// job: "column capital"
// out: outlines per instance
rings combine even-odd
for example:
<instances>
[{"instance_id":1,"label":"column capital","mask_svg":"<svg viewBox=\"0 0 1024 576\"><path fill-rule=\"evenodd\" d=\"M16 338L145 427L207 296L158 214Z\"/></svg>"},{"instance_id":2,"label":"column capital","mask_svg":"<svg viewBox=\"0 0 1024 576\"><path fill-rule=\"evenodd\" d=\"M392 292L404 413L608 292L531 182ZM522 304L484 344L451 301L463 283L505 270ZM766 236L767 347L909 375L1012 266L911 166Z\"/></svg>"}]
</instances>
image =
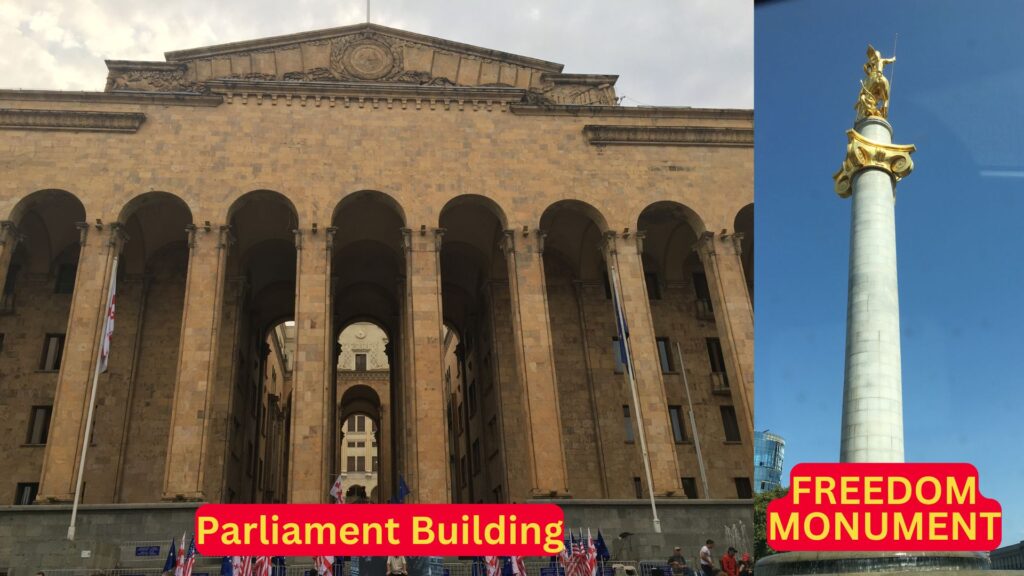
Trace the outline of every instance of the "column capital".
<instances>
[{"instance_id":1,"label":"column capital","mask_svg":"<svg viewBox=\"0 0 1024 576\"><path fill-rule=\"evenodd\" d=\"M909 175L914 167L911 155L917 148L913 145L899 145L871 140L862 135L853 128L846 131L848 141L845 157L840 169L833 176L836 193L842 198L848 198L852 192L852 179L856 173L869 168L879 169L886 172L897 182Z\"/></svg>"},{"instance_id":2,"label":"column capital","mask_svg":"<svg viewBox=\"0 0 1024 576\"><path fill-rule=\"evenodd\" d=\"M706 257L720 255L730 255L739 256L742 252L742 241L744 237L743 233L736 232L730 233L723 229L720 233L716 234L714 232L706 231L702 233L698 239L697 251L703 262Z\"/></svg>"},{"instance_id":3,"label":"column capital","mask_svg":"<svg viewBox=\"0 0 1024 576\"><path fill-rule=\"evenodd\" d=\"M114 222L109 225L110 229L110 237L108 241L108 245L114 248L117 254L120 254L130 237L126 231L126 226L119 222ZM101 228L101 226L97 224L97 228Z\"/></svg>"},{"instance_id":4,"label":"column capital","mask_svg":"<svg viewBox=\"0 0 1024 576\"><path fill-rule=\"evenodd\" d=\"M219 240L218 249L228 249L236 243L236 238L233 233L233 227L229 224L224 224L219 227Z\"/></svg>"},{"instance_id":5,"label":"column capital","mask_svg":"<svg viewBox=\"0 0 1024 576\"><path fill-rule=\"evenodd\" d=\"M8 220L0 221L0 246L5 246L10 242L12 248L16 247L24 238L15 222Z\"/></svg>"},{"instance_id":6,"label":"column capital","mask_svg":"<svg viewBox=\"0 0 1024 576\"><path fill-rule=\"evenodd\" d=\"M612 230L608 230L602 233L602 238L597 247L600 252L605 255L606 258L617 254L617 245L616 240L618 236L617 232Z\"/></svg>"},{"instance_id":7,"label":"column capital","mask_svg":"<svg viewBox=\"0 0 1024 576\"><path fill-rule=\"evenodd\" d=\"M425 225L421 225L418 231L408 228L401 228L402 240L402 248L404 252L419 251L435 251L440 252L443 242L443 237L447 230L446 228L429 228ZM433 235L433 246L429 242L429 236ZM420 237L420 242L418 245L416 237Z\"/></svg>"},{"instance_id":8,"label":"column capital","mask_svg":"<svg viewBox=\"0 0 1024 576\"><path fill-rule=\"evenodd\" d=\"M536 229L531 232L528 227L524 226L521 230L511 229L502 230L503 235L499 247L506 255L518 252L526 252L531 251L531 247L530 240L532 236L534 242L532 248L537 254L543 254L545 245L545 240L548 233L540 228Z\"/></svg>"}]
</instances>

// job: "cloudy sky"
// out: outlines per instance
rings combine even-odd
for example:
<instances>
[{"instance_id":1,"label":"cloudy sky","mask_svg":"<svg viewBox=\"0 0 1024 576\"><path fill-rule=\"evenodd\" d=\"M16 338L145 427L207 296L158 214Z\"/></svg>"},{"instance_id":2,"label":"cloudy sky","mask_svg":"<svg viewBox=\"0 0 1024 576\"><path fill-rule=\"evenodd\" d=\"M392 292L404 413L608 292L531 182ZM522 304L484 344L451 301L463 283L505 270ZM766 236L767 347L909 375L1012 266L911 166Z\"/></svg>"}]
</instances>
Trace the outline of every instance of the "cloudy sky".
<instances>
[{"instance_id":1,"label":"cloudy sky","mask_svg":"<svg viewBox=\"0 0 1024 576\"><path fill-rule=\"evenodd\" d=\"M637 104L748 108L753 106L753 9L749 0L655 0L642 2L558 0L507 2L411 0L372 0L373 22L447 39L566 64L566 72L619 74L618 95L627 97L623 104ZM352 24L365 20L365 0L224 1L196 0L2 0L0 10L0 88L83 90L102 90L107 75L103 59L163 60L163 52Z\"/></svg>"}]
</instances>

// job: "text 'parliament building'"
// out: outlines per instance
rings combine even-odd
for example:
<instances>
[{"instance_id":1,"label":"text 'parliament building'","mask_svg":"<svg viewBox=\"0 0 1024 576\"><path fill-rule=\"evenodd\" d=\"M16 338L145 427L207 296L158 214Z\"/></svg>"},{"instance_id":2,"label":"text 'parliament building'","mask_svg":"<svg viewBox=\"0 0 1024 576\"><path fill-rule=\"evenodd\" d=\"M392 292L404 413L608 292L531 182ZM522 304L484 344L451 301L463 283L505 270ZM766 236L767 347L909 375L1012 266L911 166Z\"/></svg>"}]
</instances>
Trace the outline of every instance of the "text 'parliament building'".
<instances>
[{"instance_id":1,"label":"text 'parliament building'","mask_svg":"<svg viewBox=\"0 0 1024 576\"><path fill-rule=\"evenodd\" d=\"M0 303L0 460L0 569L42 552L64 536L86 444L79 537L107 543L168 539L189 525L198 503L328 502L331 485L341 474L347 502L387 502L408 488L407 502L554 502L563 506L568 526L650 534L652 488L666 536L633 547L715 538L752 539L753 419L753 116L750 110L619 106L614 75L565 73L562 65L370 24L167 53L165 62L111 61L103 92L0 90L0 278L6 278ZM116 320L93 406L89 395L103 345L111 279L116 282ZM621 343L617 308L628 330Z\"/></svg>"}]
</instances>

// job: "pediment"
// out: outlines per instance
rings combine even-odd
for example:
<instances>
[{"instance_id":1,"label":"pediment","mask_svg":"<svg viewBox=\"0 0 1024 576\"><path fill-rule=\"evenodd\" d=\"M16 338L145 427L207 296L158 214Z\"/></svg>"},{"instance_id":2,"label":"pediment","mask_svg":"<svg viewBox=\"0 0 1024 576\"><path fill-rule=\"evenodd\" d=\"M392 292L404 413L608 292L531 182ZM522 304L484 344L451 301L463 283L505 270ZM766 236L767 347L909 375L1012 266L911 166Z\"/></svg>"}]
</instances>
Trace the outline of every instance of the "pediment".
<instances>
[{"instance_id":1,"label":"pediment","mask_svg":"<svg viewBox=\"0 0 1024 576\"><path fill-rule=\"evenodd\" d=\"M164 62L108 61L107 91L129 91L215 93L228 82L307 83L319 86L334 83L348 87L392 85L463 88L499 87L524 90L524 99L573 104L614 104L614 76L562 74L563 65L371 24L351 26L166 53Z\"/></svg>"}]
</instances>

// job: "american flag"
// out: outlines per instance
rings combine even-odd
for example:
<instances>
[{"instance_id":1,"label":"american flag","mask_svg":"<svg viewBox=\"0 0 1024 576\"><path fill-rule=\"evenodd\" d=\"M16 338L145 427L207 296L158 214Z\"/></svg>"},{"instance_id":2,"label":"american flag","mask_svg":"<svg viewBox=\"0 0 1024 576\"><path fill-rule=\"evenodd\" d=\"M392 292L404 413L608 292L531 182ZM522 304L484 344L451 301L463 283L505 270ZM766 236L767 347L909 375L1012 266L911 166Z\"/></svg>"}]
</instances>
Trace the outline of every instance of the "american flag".
<instances>
[{"instance_id":1,"label":"american flag","mask_svg":"<svg viewBox=\"0 0 1024 576\"><path fill-rule=\"evenodd\" d=\"M313 558L315 569L319 575L322 576L329 574L333 574L333 570L334 558L331 556L317 556Z\"/></svg>"},{"instance_id":2,"label":"american flag","mask_svg":"<svg viewBox=\"0 0 1024 576\"><path fill-rule=\"evenodd\" d=\"M271 576L271 557L261 556L255 558L255 572L254 576Z\"/></svg>"},{"instance_id":3,"label":"american flag","mask_svg":"<svg viewBox=\"0 0 1024 576\"><path fill-rule=\"evenodd\" d=\"M176 576L191 576L193 567L195 562L196 551L195 542L195 538L193 537L190 542L187 552L185 552L182 560L177 567L180 572L176 572Z\"/></svg>"},{"instance_id":4,"label":"american flag","mask_svg":"<svg viewBox=\"0 0 1024 576\"><path fill-rule=\"evenodd\" d=\"M564 545L562 550L558 556L558 562L565 574L568 575L568 572L572 557L572 536L570 531L569 536L570 541L568 545Z\"/></svg>"}]
</instances>

